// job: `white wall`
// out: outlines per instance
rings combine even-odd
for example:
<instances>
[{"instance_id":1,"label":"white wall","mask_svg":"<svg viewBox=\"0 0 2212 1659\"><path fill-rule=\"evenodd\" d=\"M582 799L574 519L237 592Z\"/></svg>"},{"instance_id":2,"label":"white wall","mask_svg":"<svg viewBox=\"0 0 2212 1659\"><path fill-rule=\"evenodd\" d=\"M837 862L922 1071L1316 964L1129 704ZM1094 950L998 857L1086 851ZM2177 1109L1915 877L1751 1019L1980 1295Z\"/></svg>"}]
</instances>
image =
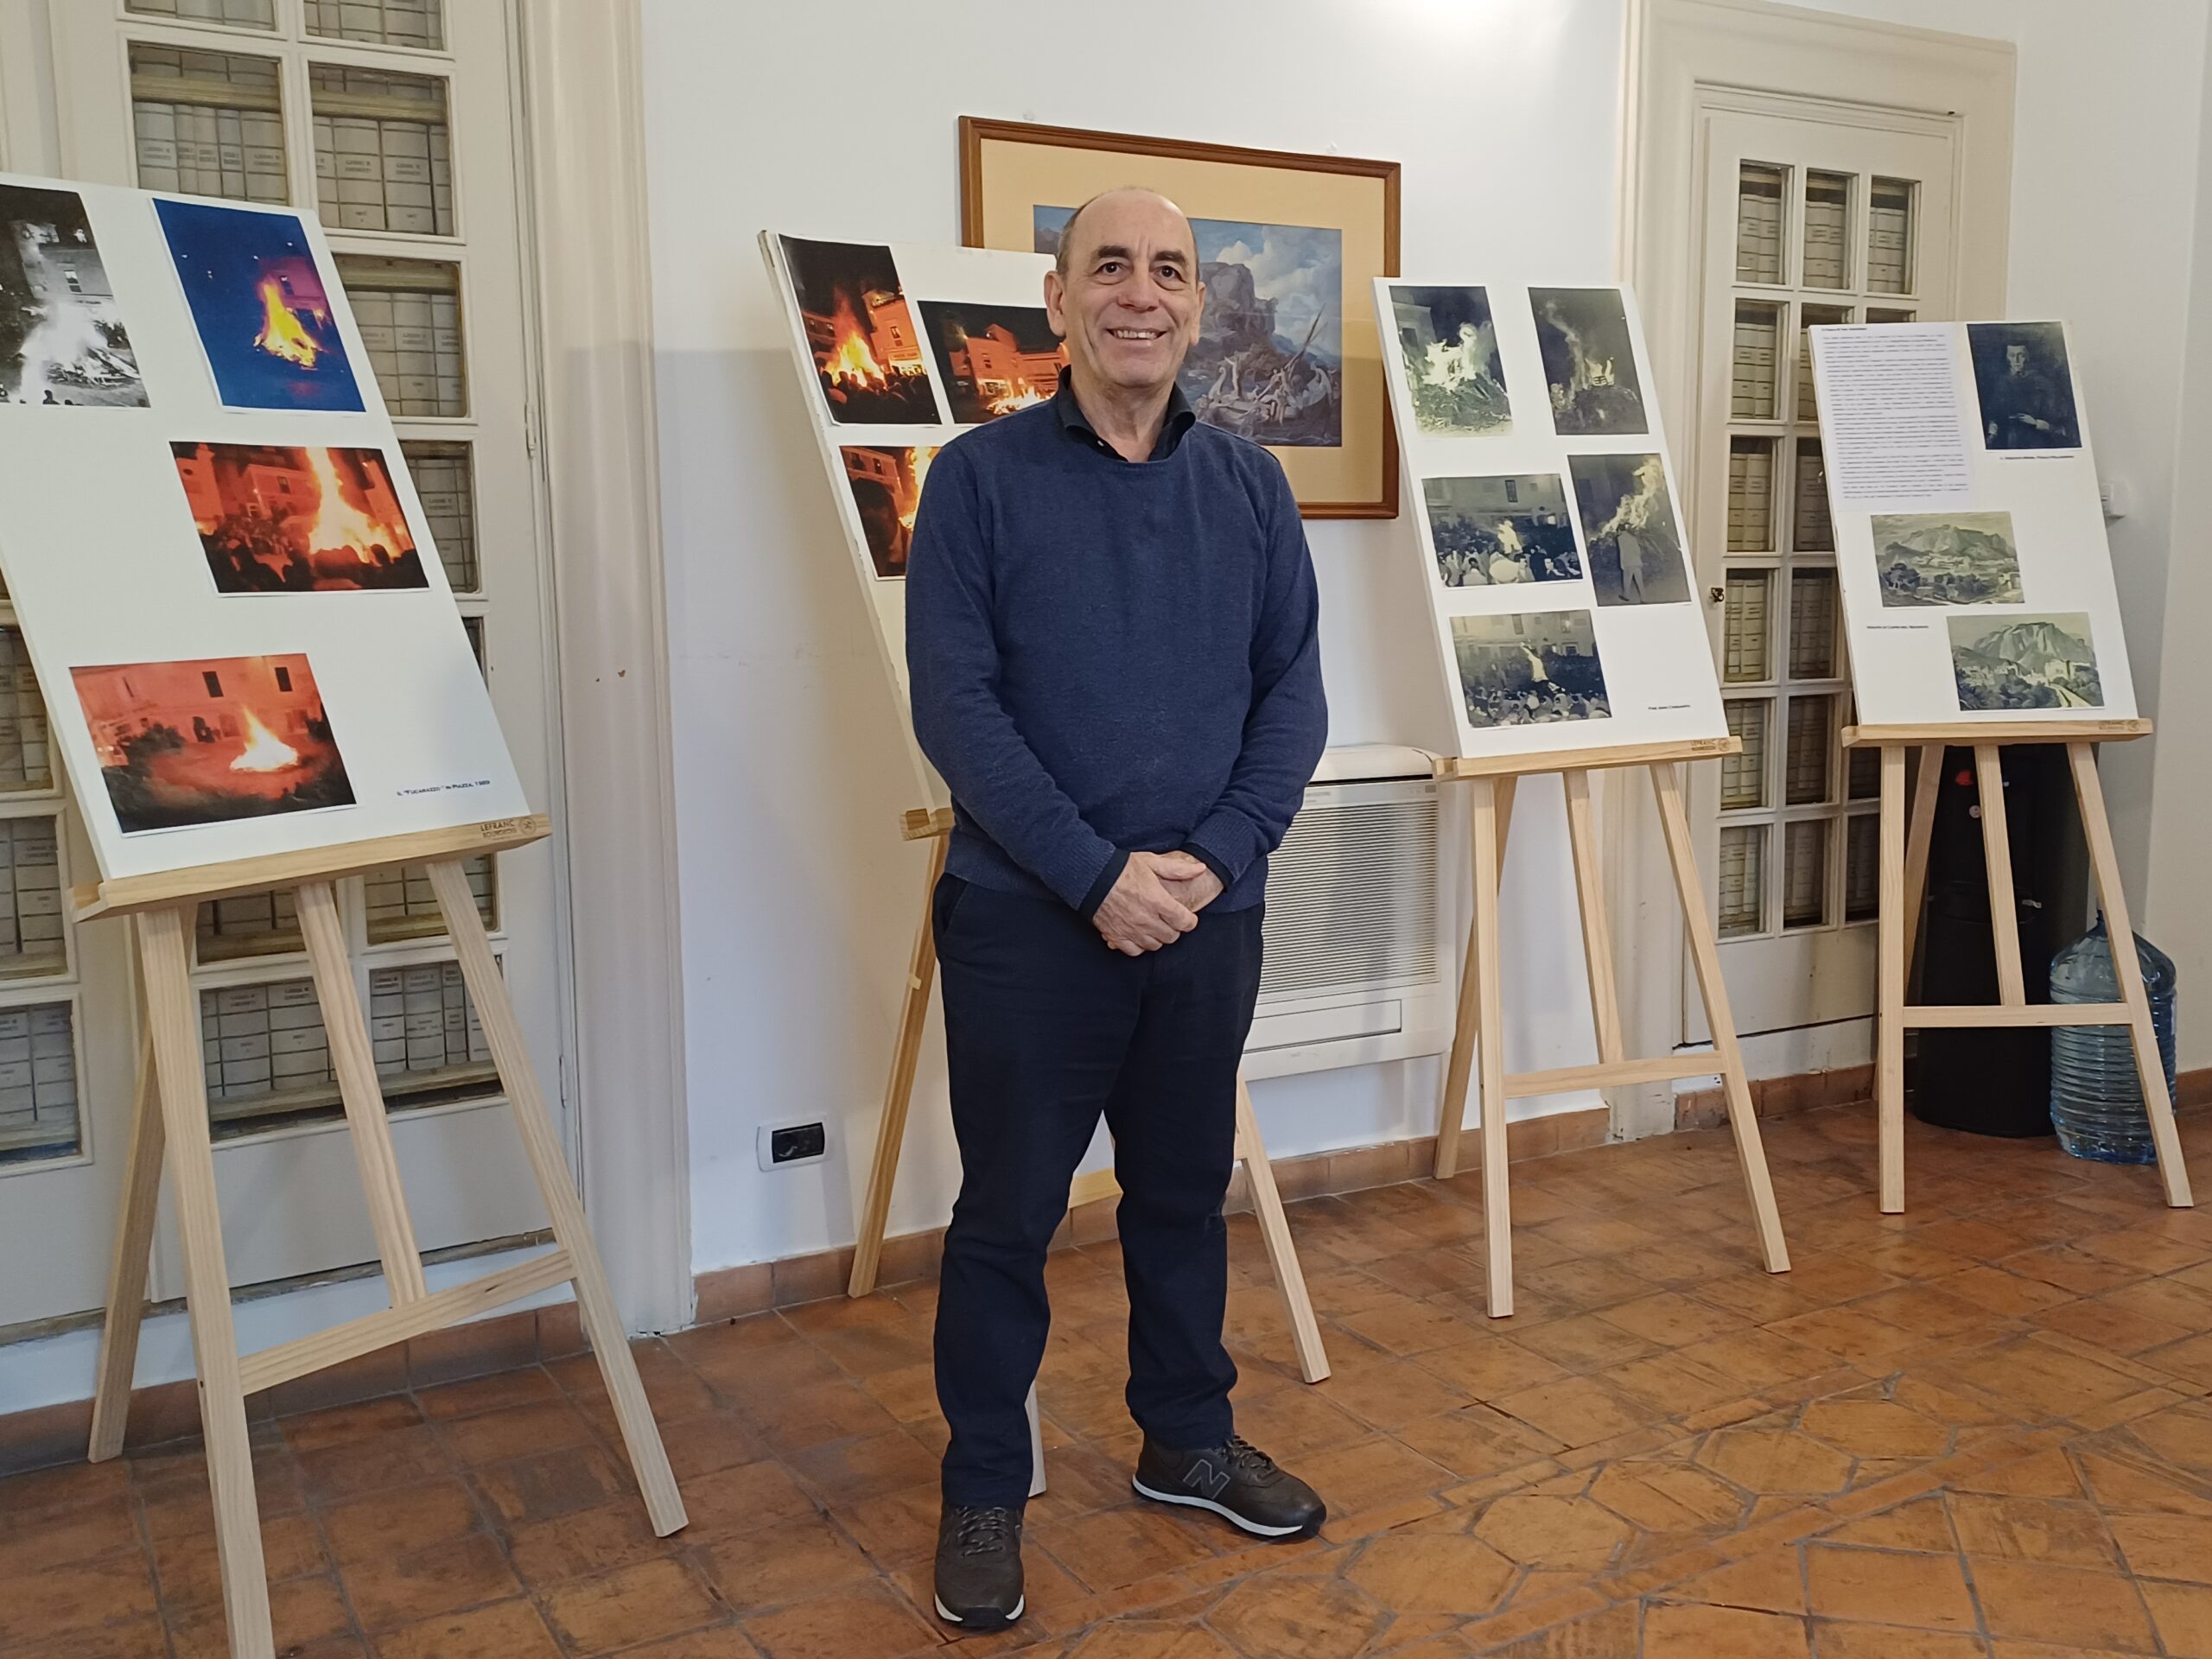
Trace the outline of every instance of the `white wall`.
<instances>
[{"instance_id":1,"label":"white wall","mask_svg":"<svg viewBox=\"0 0 2212 1659\"><path fill-rule=\"evenodd\" d=\"M2175 958L2179 976L2177 1016L2178 1063L2183 1070L2212 1065L2212 865L2204 850L2212 830L2212 741L2202 723L2212 707L2212 650L2207 650L2208 624L2212 624L2212 472L2204 462L2212 451L2212 120L2200 132L2194 202L2196 233L2190 264L2185 348L2175 352L2183 378L2183 395L2175 429L2177 467L2172 518L2181 535L2169 572L2161 703L2166 723L2156 751L2148 897L2136 925ZM2205 74L2212 85L2212 54L2207 54Z\"/></svg>"},{"instance_id":2,"label":"white wall","mask_svg":"<svg viewBox=\"0 0 2212 1659\"><path fill-rule=\"evenodd\" d=\"M1405 269L1612 272L1623 0L1297 0L1266 9L1131 0L1109 11L973 0L930 11L858 0L828 22L804 8L658 0L646 10L650 171L681 821L696 1262L704 1268L779 1256L850 1240L924 862L889 827L906 801L896 713L847 570L753 238L761 226L855 239L955 239L955 119L962 112L1402 161ZM2212 336L2212 292L2190 293L2207 0L2118 0L2088 12L2071 0L1826 0L1826 9L2013 41L2020 55L2010 257L2013 314L2065 315L2075 327L2103 470L2129 486L2133 511L2111 528L2140 698L2170 717L2164 743L2113 749L2106 772L2124 861L2147 931L2184 957L2198 996L2212 996L2212 895L2186 858L2212 804L2201 738L2187 729L2212 671L2196 639L2212 599L2200 556L2168 560L2172 524L2202 524L2212 503L2176 474L2186 330ZM1421 611L1399 522L1313 524L1335 741L1443 742L1448 728L1423 654L1402 648ZM1554 785L1517 816L1505 932L1523 954L1509 1064L1569 1064L1589 1052ZM1285 1154L1431 1131L1437 1065L1425 1061L1284 1079L1255 1090L1272 1149ZM956 1181L933 1031L893 1230L941 1221ZM819 1115L834 1125L830 1166L767 1176L753 1161L757 1123ZM2212 362L2183 430L2212 436ZM2212 1055L2212 1001L2201 1001L2187 1053ZM860 63L847 96L830 60L840 51Z\"/></svg>"},{"instance_id":3,"label":"white wall","mask_svg":"<svg viewBox=\"0 0 2212 1659\"><path fill-rule=\"evenodd\" d=\"M1263 9L1136 0L1105 10L986 0L929 10L861 0L829 16L805 7L659 0L645 10L649 160L684 917L696 1257L702 1268L775 1257L850 1241L925 860L891 826L906 806L896 711L867 633L753 238L761 227L860 239L957 240L956 118L965 113L1402 161L1405 269L1502 269L1521 262L1601 279L1613 272L1620 0L1450 3L1446 0L1295 1ZM1450 729L1424 653L1405 649L1423 605L1395 522L1313 524L1334 741L1445 744ZM1527 946L1508 1061L1535 1067L1590 1058L1577 946L1557 907L1570 902L1556 786L1516 817L1507 937ZM1255 1089L1264 1130L1279 1154L1433 1131L1437 1065L1425 1060L1266 1083ZM898 1232L942 1221L957 1179L933 1031L892 1227ZM766 1175L753 1161L758 1122L825 1115L835 1128L830 1165Z\"/></svg>"}]
</instances>

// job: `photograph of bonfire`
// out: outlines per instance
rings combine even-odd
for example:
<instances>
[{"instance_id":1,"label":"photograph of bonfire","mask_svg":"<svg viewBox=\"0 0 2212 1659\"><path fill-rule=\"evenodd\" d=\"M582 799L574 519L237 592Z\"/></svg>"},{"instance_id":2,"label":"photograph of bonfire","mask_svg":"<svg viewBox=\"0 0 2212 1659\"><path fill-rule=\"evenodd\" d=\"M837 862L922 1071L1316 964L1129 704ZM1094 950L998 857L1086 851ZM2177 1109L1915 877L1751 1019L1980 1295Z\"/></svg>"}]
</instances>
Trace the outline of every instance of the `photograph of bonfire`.
<instances>
[{"instance_id":1,"label":"photograph of bonfire","mask_svg":"<svg viewBox=\"0 0 2212 1659\"><path fill-rule=\"evenodd\" d=\"M937 447L887 448L847 446L841 449L848 484L852 493L876 576L880 579L903 579L923 483Z\"/></svg>"},{"instance_id":2,"label":"photograph of bonfire","mask_svg":"<svg viewBox=\"0 0 2212 1659\"><path fill-rule=\"evenodd\" d=\"M251 817L353 805L356 800L305 654L289 654L77 668L71 673L119 826L126 835Z\"/></svg>"},{"instance_id":3,"label":"photograph of bonfire","mask_svg":"<svg viewBox=\"0 0 2212 1659\"><path fill-rule=\"evenodd\" d=\"M178 473L217 588L223 594L322 592L425 588L429 579L382 453L374 449L173 442Z\"/></svg>"},{"instance_id":4,"label":"photograph of bonfire","mask_svg":"<svg viewBox=\"0 0 2212 1659\"><path fill-rule=\"evenodd\" d=\"M80 196L73 191L0 185L0 402L41 405L145 406L147 400L137 364Z\"/></svg>"},{"instance_id":5,"label":"photograph of bonfire","mask_svg":"<svg viewBox=\"0 0 2212 1659\"><path fill-rule=\"evenodd\" d=\"M155 205L224 406L234 408L359 411L365 405L309 243L297 216L156 198Z\"/></svg>"},{"instance_id":6,"label":"photograph of bonfire","mask_svg":"<svg viewBox=\"0 0 2212 1659\"><path fill-rule=\"evenodd\" d=\"M841 424L935 424L939 419L918 334L889 250L885 246L821 242L786 237L780 240L818 378L834 421Z\"/></svg>"},{"instance_id":7,"label":"photograph of bonfire","mask_svg":"<svg viewBox=\"0 0 2212 1659\"><path fill-rule=\"evenodd\" d=\"M920 301L925 329L945 385L955 423L975 425L1051 399L1068 364L1065 344L1052 333L1044 308Z\"/></svg>"}]
</instances>

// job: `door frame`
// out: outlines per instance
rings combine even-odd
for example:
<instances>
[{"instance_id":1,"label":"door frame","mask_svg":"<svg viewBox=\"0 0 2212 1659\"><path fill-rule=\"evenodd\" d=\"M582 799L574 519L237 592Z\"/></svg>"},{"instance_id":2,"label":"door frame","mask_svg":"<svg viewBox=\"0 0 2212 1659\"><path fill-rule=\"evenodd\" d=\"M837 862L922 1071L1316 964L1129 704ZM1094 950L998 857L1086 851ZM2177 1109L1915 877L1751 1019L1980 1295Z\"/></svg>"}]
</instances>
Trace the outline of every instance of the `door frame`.
<instances>
[{"instance_id":1,"label":"door frame","mask_svg":"<svg viewBox=\"0 0 2212 1659\"><path fill-rule=\"evenodd\" d=\"M626 1326L634 1334L683 1328L694 1313L674 757L660 515L639 0L508 0L519 38L515 99L524 243L531 260L537 346L534 438L546 477L558 718L577 1076L562 1080L576 1112L583 1197Z\"/></svg>"},{"instance_id":2,"label":"door frame","mask_svg":"<svg viewBox=\"0 0 2212 1659\"><path fill-rule=\"evenodd\" d=\"M1624 43L1618 269L1637 289L1666 428L1694 465L1698 431L1700 289L1706 108L1752 92L1951 119L1961 134L1955 188L1960 246L2004 249L2010 219L2016 48L2010 43L1752 0L1627 0ZM1602 807L1610 918L1624 958L1644 965L1621 989L1624 1037L1634 1052L1665 1053L1682 1042L1687 945L1655 809L1625 773L1607 773ZM1617 1092L1613 1101L1614 1134L1630 1139L1674 1128L1674 1085L1657 1083ZM2003 315L2003 263L1959 259L1954 300L1959 316ZM1712 875L1713 825L1700 819L1698 828L1708 888Z\"/></svg>"}]
</instances>

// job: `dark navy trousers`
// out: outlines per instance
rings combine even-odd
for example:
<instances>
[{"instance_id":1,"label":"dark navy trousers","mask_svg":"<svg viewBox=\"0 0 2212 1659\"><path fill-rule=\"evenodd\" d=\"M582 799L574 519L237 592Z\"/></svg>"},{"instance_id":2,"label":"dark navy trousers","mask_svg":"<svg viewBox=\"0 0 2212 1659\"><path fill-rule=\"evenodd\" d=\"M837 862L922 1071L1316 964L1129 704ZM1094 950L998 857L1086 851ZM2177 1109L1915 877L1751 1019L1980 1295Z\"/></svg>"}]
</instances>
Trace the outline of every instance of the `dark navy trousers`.
<instances>
[{"instance_id":1,"label":"dark navy trousers","mask_svg":"<svg viewBox=\"0 0 2212 1659\"><path fill-rule=\"evenodd\" d=\"M934 893L933 926L942 976L953 1122L963 1162L963 1183L944 1241L935 1339L936 1382L951 1438L943 1464L943 1496L951 1504L1020 1506L1029 1491L1032 1458L1023 1406L1043 1355L1051 1317L1044 1278L1047 1244L1065 1212L1071 1179L1103 1113L1115 1139L1119 1233L1130 1310L1128 1408L1152 1439L1179 1450L1222 1444L1232 1431L1229 1395L1237 1374L1221 1341L1226 1287L1226 1232L1220 1211L1234 1163L1236 1076L1255 1007L1262 963L1262 907L1201 912L1196 929L1160 950L1132 959L1108 948L1088 920L1058 900L1001 892L945 875Z\"/></svg>"}]
</instances>

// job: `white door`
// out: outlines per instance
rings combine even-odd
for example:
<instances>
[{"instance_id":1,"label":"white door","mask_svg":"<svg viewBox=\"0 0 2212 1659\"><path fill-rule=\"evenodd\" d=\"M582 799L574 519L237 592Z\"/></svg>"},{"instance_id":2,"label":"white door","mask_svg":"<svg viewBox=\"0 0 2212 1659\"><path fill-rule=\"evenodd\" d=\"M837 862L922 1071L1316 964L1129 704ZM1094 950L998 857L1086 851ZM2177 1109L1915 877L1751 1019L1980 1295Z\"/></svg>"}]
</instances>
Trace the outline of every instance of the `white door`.
<instances>
[{"instance_id":1,"label":"white door","mask_svg":"<svg viewBox=\"0 0 2212 1659\"><path fill-rule=\"evenodd\" d=\"M528 438L527 342L511 88L514 47L511 8L477 0L55 0L51 6L60 162L69 177L319 210L523 780L534 803L554 801L553 736L536 465ZM59 885L95 874L80 832L53 833L73 818L48 759L39 702L8 612L0 612L0 1328L73 1316L100 1305L127 1135L137 1035L124 927L111 921L75 928L60 918ZM201 906L195 940L210 1109L233 1283L264 1284L373 1262L373 1247L295 917L287 900L260 894ZM341 903L422 1246L460 1250L535 1232L545 1224L423 875L416 872L341 884ZM471 874L548 1094L564 1076L560 925L552 851L543 845L472 864ZM178 1294L181 1264L165 1223L151 1295Z\"/></svg>"},{"instance_id":2,"label":"white door","mask_svg":"<svg viewBox=\"0 0 2212 1659\"><path fill-rule=\"evenodd\" d=\"M1699 581L1707 601L1729 727L1743 741L1743 754L1696 772L1730 1002L1741 1033L1775 1032L1872 1015L1874 990L1878 764L1872 752L1846 754L1838 736L1851 717L1851 696L1806 331L1816 324L1944 320L1955 315L1955 128L1942 121L1808 100L1745 98L1745 108L1710 110L1705 127L1694 524ZM1707 1035L1694 995L1683 1009L1687 1036Z\"/></svg>"}]
</instances>

